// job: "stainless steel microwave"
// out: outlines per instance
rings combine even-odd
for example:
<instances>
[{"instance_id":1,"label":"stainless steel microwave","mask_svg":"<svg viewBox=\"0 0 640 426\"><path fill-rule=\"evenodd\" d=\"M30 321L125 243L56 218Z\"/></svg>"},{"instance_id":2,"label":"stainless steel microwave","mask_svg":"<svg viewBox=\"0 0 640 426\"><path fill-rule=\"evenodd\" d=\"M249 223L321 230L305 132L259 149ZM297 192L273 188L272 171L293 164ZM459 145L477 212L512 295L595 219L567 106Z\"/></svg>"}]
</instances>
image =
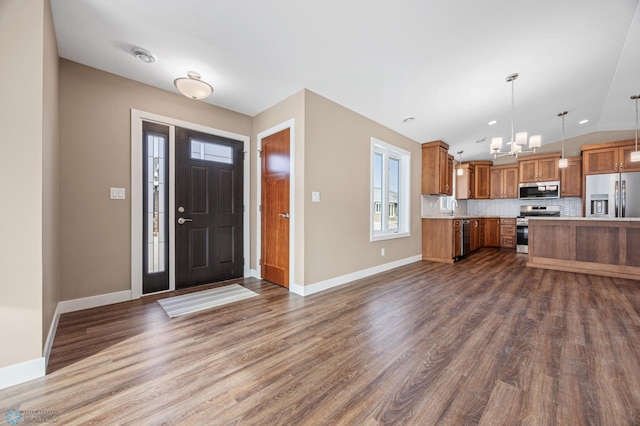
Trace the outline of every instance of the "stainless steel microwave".
<instances>
[{"instance_id":1,"label":"stainless steel microwave","mask_svg":"<svg viewBox=\"0 0 640 426\"><path fill-rule=\"evenodd\" d=\"M549 182L523 183L519 183L519 199L530 199L553 198L560 198L560 181L551 181Z\"/></svg>"}]
</instances>

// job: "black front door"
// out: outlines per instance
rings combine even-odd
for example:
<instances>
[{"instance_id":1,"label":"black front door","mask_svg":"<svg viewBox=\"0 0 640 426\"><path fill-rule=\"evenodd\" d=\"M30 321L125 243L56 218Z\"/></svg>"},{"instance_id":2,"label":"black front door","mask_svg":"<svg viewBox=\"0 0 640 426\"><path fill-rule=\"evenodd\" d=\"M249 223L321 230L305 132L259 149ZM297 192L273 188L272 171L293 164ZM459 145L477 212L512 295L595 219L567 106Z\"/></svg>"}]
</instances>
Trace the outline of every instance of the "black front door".
<instances>
[{"instance_id":1,"label":"black front door","mask_svg":"<svg viewBox=\"0 0 640 426\"><path fill-rule=\"evenodd\" d=\"M182 288L194 285L220 281L243 276L243 142L217 136L209 135L176 127L176 145L175 230L176 288Z\"/></svg>"}]
</instances>

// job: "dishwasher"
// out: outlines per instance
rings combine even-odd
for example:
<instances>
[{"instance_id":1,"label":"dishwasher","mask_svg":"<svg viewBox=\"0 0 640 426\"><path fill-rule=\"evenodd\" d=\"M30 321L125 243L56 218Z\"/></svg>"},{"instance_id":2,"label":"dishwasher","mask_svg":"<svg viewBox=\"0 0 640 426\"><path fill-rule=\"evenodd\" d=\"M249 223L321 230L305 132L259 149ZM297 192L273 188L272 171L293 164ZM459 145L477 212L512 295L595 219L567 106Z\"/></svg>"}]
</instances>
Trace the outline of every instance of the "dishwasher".
<instances>
[{"instance_id":1,"label":"dishwasher","mask_svg":"<svg viewBox=\"0 0 640 426\"><path fill-rule=\"evenodd\" d=\"M470 219L464 219L460 221L462 222L461 226L461 256L464 256L469 253L470 249Z\"/></svg>"}]
</instances>

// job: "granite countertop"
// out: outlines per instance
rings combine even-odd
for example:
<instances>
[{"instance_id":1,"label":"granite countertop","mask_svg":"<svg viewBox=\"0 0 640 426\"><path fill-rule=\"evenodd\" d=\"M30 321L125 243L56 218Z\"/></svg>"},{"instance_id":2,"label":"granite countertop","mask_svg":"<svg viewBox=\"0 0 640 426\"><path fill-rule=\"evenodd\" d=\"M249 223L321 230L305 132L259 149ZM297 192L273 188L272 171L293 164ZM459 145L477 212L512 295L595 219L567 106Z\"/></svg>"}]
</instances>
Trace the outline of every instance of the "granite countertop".
<instances>
[{"instance_id":1,"label":"granite countertop","mask_svg":"<svg viewBox=\"0 0 640 426\"><path fill-rule=\"evenodd\" d=\"M513 219L517 216L511 216L489 215L456 215L440 214L438 215L424 215L420 217L423 219L462 219L485 218L508 218Z\"/></svg>"},{"instance_id":2,"label":"granite countertop","mask_svg":"<svg viewBox=\"0 0 640 426\"><path fill-rule=\"evenodd\" d=\"M600 217L593 217L571 216L549 217L535 216L537 217L530 216L528 221L535 220L565 220L574 221L572 220L581 221L606 221L629 222L640 222L640 217L626 217L622 218Z\"/></svg>"}]
</instances>

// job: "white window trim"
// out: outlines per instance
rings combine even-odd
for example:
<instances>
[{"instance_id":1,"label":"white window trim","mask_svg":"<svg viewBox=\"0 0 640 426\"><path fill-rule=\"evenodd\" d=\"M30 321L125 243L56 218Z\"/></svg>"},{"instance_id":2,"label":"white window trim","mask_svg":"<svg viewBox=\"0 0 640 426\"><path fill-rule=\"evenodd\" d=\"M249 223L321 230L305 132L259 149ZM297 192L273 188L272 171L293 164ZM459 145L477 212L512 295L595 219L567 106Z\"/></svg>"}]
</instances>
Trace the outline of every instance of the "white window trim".
<instances>
[{"instance_id":1,"label":"white window trim","mask_svg":"<svg viewBox=\"0 0 640 426\"><path fill-rule=\"evenodd\" d=\"M371 141L370 164L370 221L369 225L371 242L408 237L410 236L410 217L411 207L410 203L411 185L411 152L372 137ZM393 155L399 158L400 162L400 192L398 202L400 214L398 218L399 220L399 229L392 231L374 231L374 217L375 213L374 200L374 154L381 151ZM386 215L388 201L383 196L381 216ZM383 167L383 181L387 187L387 171Z\"/></svg>"}]
</instances>

